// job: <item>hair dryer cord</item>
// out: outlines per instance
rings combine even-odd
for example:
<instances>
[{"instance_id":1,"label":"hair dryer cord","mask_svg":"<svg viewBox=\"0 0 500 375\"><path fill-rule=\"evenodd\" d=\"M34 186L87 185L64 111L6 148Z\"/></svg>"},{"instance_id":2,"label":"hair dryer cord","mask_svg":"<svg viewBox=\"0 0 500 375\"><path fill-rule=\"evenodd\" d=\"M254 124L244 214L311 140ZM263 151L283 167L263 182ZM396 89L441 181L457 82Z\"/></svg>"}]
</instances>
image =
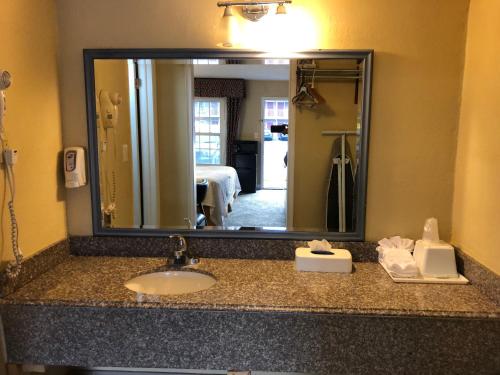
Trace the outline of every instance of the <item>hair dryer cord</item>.
<instances>
[{"instance_id":1,"label":"hair dryer cord","mask_svg":"<svg viewBox=\"0 0 500 375\"><path fill-rule=\"evenodd\" d=\"M8 207L9 215L11 226L11 242L14 259L8 263L6 269L6 273L9 278L16 278L19 274L21 270L21 266L23 255L19 246L18 242L19 234L18 225L16 217L14 208L15 190L15 179L14 172L11 165L5 164L5 170L9 189L11 197L10 201L8 203ZM2 146L5 144L2 141ZM4 147L2 147L2 152L3 152Z\"/></svg>"}]
</instances>

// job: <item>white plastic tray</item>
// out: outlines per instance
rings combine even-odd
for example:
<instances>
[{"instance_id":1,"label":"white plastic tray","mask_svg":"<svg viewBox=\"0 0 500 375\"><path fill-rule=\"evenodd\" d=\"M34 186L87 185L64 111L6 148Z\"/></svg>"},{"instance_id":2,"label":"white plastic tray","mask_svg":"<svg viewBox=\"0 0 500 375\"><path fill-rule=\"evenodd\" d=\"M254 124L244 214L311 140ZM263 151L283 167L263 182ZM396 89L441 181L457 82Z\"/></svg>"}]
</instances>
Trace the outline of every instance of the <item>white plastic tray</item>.
<instances>
[{"instance_id":1,"label":"white plastic tray","mask_svg":"<svg viewBox=\"0 0 500 375\"><path fill-rule=\"evenodd\" d=\"M389 270L385 266L385 265L380 262L380 264L388 274L394 282L399 283L407 283L442 284L459 284L463 285L469 283L469 280L459 273L459 278L447 278L425 277L421 275L411 278L397 277L393 276Z\"/></svg>"}]
</instances>

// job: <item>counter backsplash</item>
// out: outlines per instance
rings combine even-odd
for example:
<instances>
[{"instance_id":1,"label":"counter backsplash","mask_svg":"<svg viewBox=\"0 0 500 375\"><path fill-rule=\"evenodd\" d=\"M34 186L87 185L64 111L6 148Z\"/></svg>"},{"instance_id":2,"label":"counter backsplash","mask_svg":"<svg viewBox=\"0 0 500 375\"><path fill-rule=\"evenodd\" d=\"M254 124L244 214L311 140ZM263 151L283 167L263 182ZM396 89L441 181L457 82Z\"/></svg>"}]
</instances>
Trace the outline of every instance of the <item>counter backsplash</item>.
<instances>
[{"instance_id":1,"label":"counter backsplash","mask_svg":"<svg viewBox=\"0 0 500 375\"><path fill-rule=\"evenodd\" d=\"M209 238L187 237L188 248L196 257L205 258L261 259L293 260L296 247L305 246L306 241L287 240L247 239ZM81 236L77 237L70 237L71 254L81 256L121 256L144 257L166 257L171 255L176 248L176 240L165 237L104 237ZM344 248L350 251L355 262L377 261L376 242L331 242L334 248Z\"/></svg>"},{"instance_id":2,"label":"counter backsplash","mask_svg":"<svg viewBox=\"0 0 500 375\"><path fill-rule=\"evenodd\" d=\"M11 293L53 267L62 262L71 255L76 256L164 257L170 256L176 247L175 240L164 237L114 237L74 236L46 248L24 261L22 271L19 277L13 280L8 278L4 272L0 272L0 297ZM287 240L222 239L210 238L186 237L188 242L188 248L196 256L202 258L264 259L293 260L295 248L305 245L305 241ZM473 284L498 305L500 305L500 277L457 248L456 249L457 267L460 273L467 277ZM348 249L352 254L354 262L377 262L376 242L332 242L333 247Z\"/></svg>"},{"instance_id":3,"label":"counter backsplash","mask_svg":"<svg viewBox=\"0 0 500 375\"><path fill-rule=\"evenodd\" d=\"M21 271L18 277L13 279L7 276L7 275L3 269L0 273L0 297L2 297L13 292L49 270L65 260L70 254L70 243L69 239L64 239L41 250L31 257L23 260Z\"/></svg>"}]
</instances>

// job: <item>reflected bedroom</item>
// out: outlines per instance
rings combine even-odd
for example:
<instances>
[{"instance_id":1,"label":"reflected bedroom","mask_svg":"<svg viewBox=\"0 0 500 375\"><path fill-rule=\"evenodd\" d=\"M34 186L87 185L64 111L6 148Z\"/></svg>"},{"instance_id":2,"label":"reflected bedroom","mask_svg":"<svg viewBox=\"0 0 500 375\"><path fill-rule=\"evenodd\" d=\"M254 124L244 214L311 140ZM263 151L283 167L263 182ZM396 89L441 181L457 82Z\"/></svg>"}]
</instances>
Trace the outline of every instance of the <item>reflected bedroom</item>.
<instances>
[{"instance_id":1,"label":"reflected bedroom","mask_svg":"<svg viewBox=\"0 0 500 375\"><path fill-rule=\"evenodd\" d=\"M169 59L94 59L94 90L95 94L101 219L103 228L139 228L146 229L179 228L283 231L288 229L339 232L355 231L357 178L356 169L359 159L362 100L363 62L355 59L305 59L203 58Z\"/></svg>"}]
</instances>

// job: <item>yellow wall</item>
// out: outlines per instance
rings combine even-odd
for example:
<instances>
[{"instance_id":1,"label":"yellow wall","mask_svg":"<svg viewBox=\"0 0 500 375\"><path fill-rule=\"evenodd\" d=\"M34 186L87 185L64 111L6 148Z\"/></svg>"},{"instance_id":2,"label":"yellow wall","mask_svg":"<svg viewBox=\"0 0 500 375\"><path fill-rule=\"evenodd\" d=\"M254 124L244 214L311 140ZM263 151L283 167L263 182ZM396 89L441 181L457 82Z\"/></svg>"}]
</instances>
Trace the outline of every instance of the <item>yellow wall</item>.
<instances>
[{"instance_id":1,"label":"yellow wall","mask_svg":"<svg viewBox=\"0 0 500 375\"><path fill-rule=\"evenodd\" d=\"M113 173L114 177L116 210L111 223L112 227L130 227L134 226L133 207L133 177L131 155L130 108L128 74L128 61L123 60L96 60L95 65L95 88L97 99L101 90L106 91L110 94L117 93L121 94L122 102L118 106L118 120L115 128L104 129L101 125L98 132L100 148L100 172L101 200L105 205L110 204L113 187ZM127 146L127 159L123 158L123 145ZM101 144L107 140L107 144L104 152ZM108 201L102 199L108 195ZM109 191L106 196L105 191Z\"/></svg>"},{"instance_id":2,"label":"yellow wall","mask_svg":"<svg viewBox=\"0 0 500 375\"><path fill-rule=\"evenodd\" d=\"M160 60L156 61L156 82L157 128L159 177L160 201L160 227L185 226L185 218L191 217L190 210L192 206L189 201L194 199L193 194L188 193L193 190L194 181L189 179L188 168L190 161L188 149L191 141L186 124L189 124L192 105L191 97L193 92L192 85L193 80L192 65Z\"/></svg>"},{"instance_id":3,"label":"yellow wall","mask_svg":"<svg viewBox=\"0 0 500 375\"><path fill-rule=\"evenodd\" d=\"M500 181L500 128L499 124L500 114L500 45L497 38L500 33L500 0L472 0L470 4L461 110L455 171L455 191L454 196L452 242L458 246L498 274L500 274L500 238L497 231L500 226L500 197L499 193Z\"/></svg>"},{"instance_id":4,"label":"yellow wall","mask_svg":"<svg viewBox=\"0 0 500 375\"><path fill-rule=\"evenodd\" d=\"M8 70L13 75L13 84L7 91L7 112L5 120L6 133L10 146L19 150L19 159L15 167L17 185L15 206L20 230L20 245L25 255L28 256L45 247L66 237L66 228L64 191L59 162L62 149L56 57L57 46L56 10L54 0L18 0L0 2L1 28L0 69ZM12 259L10 243L10 225L7 214L4 172L2 168L0 180L0 189L2 193L1 260Z\"/></svg>"},{"instance_id":5,"label":"yellow wall","mask_svg":"<svg viewBox=\"0 0 500 375\"><path fill-rule=\"evenodd\" d=\"M366 239L373 240L395 234L419 238L425 217L434 216L439 218L442 237L449 240L451 229L451 213L454 164L468 4L468 0L440 1L405 0L295 0L292 7L316 21L318 38L312 41L311 48L338 49L372 49L376 50L373 83L373 100L370 142ZM82 56L82 48L172 47L215 48L222 39L220 27L221 11L212 0L198 0L195 8L190 1L156 0L141 2L134 0L58 0L62 90L62 108L65 144L82 144L86 142L84 82ZM70 192L68 204L68 222L70 234L91 234L90 192L86 190L79 192ZM295 25L295 30L302 30L300 25Z\"/></svg>"}]
</instances>

